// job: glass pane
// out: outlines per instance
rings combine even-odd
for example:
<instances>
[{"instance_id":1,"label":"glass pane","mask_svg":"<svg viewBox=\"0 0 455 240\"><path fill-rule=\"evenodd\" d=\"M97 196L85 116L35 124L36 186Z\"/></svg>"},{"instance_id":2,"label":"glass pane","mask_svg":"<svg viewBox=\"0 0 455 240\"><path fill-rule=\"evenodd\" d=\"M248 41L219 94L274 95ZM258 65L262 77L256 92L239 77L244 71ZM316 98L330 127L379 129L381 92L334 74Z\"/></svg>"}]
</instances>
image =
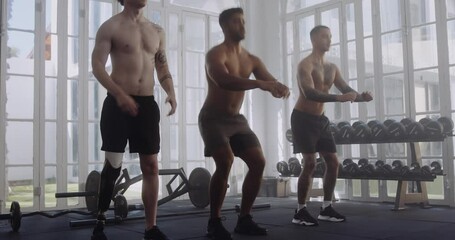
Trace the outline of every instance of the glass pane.
<instances>
[{"instance_id":1,"label":"glass pane","mask_svg":"<svg viewBox=\"0 0 455 240\"><path fill-rule=\"evenodd\" d=\"M69 78L73 78L78 77L79 73L79 43L79 39L70 37L69 39L68 37L68 49L67 70L68 76Z\"/></svg>"},{"instance_id":2,"label":"glass pane","mask_svg":"<svg viewBox=\"0 0 455 240\"><path fill-rule=\"evenodd\" d=\"M288 55L287 58L287 63L286 67L287 73L287 79L288 79L287 83L288 87L292 90L294 87L294 85L296 80L296 76L292 71L292 66L294 65L293 60L293 55ZM291 94L292 96L292 93Z\"/></svg>"},{"instance_id":3,"label":"glass pane","mask_svg":"<svg viewBox=\"0 0 455 240\"><path fill-rule=\"evenodd\" d=\"M206 44L205 39L206 41L206 35L205 18L203 17L190 16L186 16L185 23L185 39L186 49L189 50L201 52L205 52Z\"/></svg>"},{"instance_id":4,"label":"glass pane","mask_svg":"<svg viewBox=\"0 0 455 240\"><path fill-rule=\"evenodd\" d=\"M352 3L347 5L346 6L346 22L347 36L347 40L352 40L356 38L355 29L355 13L354 4Z\"/></svg>"},{"instance_id":5,"label":"glass pane","mask_svg":"<svg viewBox=\"0 0 455 240\"><path fill-rule=\"evenodd\" d=\"M287 54L291 54L294 50L294 26L292 21L290 21L286 23L286 32L287 50Z\"/></svg>"},{"instance_id":6,"label":"glass pane","mask_svg":"<svg viewBox=\"0 0 455 240\"><path fill-rule=\"evenodd\" d=\"M402 25L401 20L401 1L391 0L383 0L379 1L380 5L381 27L382 32L386 32L394 30L400 29Z\"/></svg>"},{"instance_id":7,"label":"glass pane","mask_svg":"<svg viewBox=\"0 0 455 240\"><path fill-rule=\"evenodd\" d=\"M421 156L425 156L430 157L434 156L441 157L442 155L442 142L421 142L420 144L419 142L421 152Z\"/></svg>"},{"instance_id":8,"label":"glass pane","mask_svg":"<svg viewBox=\"0 0 455 240\"><path fill-rule=\"evenodd\" d=\"M88 114L89 120L99 120L101 115L101 111L103 102L107 94L107 90L96 81L91 80L87 82L89 86L88 91Z\"/></svg>"},{"instance_id":9,"label":"glass pane","mask_svg":"<svg viewBox=\"0 0 455 240\"><path fill-rule=\"evenodd\" d=\"M430 70L418 71L414 73L415 96L415 100L416 112L438 111L440 110L439 85L439 75L437 69L428 69Z\"/></svg>"},{"instance_id":10,"label":"glass pane","mask_svg":"<svg viewBox=\"0 0 455 240\"><path fill-rule=\"evenodd\" d=\"M211 18L210 21L210 48L223 42L224 38L224 36L221 27L220 27L217 19L213 18Z\"/></svg>"},{"instance_id":11,"label":"glass pane","mask_svg":"<svg viewBox=\"0 0 455 240\"><path fill-rule=\"evenodd\" d=\"M455 20L454 20L447 22L448 38L449 57L449 60L450 64L455 64Z\"/></svg>"},{"instance_id":12,"label":"glass pane","mask_svg":"<svg viewBox=\"0 0 455 240\"><path fill-rule=\"evenodd\" d=\"M187 89L186 92L186 103L185 101L186 107L186 123L189 124L197 124L198 122L198 116L200 109L201 109L204 102L206 96L205 89Z\"/></svg>"},{"instance_id":13,"label":"glass pane","mask_svg":"<svg viewBox=\"0 0 455 240\"><path fill-rule=\"evenodd\" d=\"M172 76L174 85L177 86L179 81L178 69L179 69L178 59L179 51L175 50L170 50L167 52L168 58L168 62L169 70ZM205 77L204 78L205 80Z\"/></svg>"},{"instance_id":14,"label":"glass pane","mask_svg":"<svg viewBox=\"0 0 455 240\"><path fill-rule=\"evenodd\" d=\"M311 49L312 49L312 43L310 37L310 32L315 25L314 15L310 15L299 19L299 41L300 51L305 51Z\"/></svg>"},{"instance_id":15,"label":"glass pane","mask_svg":"<svg viewBox=\"0 0 455 240\"><path fill-rule=\"evenodd\" d=\"M48 119L56 119L57 111L57 79L53 78L46 78L45 81L45 118Z\"/></svg>"},{"instance_id":16,"label":"glass pane","mask_svg":"<svg viewBox=\"0 0 455 240\"><path fill-rule=\"evenodd\" d=\"M385 150L385 154L387 158L404 157L406 157L406 143L387 143L389 144L384 144ZM406 160L404 160L403 163L406 163Z\"/></svg>"},{"instance_id":17,"label":"glass pane","mask_svg":"<svg viewBox=\"0 0 455 240\"><path fill-rule=\"evenodd\" d=\"M350 109L350 115L351 119L354 118L358 118L359 116L359 104L355 102L349 105ZM351 88L357 91L358 91L358 85L357 80L353 80L355 81L349 81L348 83Z\"/></svg>"},{"instance_id":18,"label":"glass pane","mask_svg":"<svg viewBox=\"0 0 455 240\"><path fill-rule=\"evenodd\" d=\"M348 63L349 75L349 79L357 78L357 59L356 42L354 41L350 42L349 41L347 47L348 49Z\"/></svg>"},{"instance_id":19,"label":"glass pane","mask_svg":"<svg viewBox=\"0 0 455 240\"><path fill-rule=\"evenodd\" d=\"M170 122L173 124L177 124L179 122L179 118L180 114L178 113L181 111L176 111L175 114L171 115L170 118ZM176 87L175 86L174 90L176 94L176 99L177 103L181 103L181 97L179 97L183 94L180 93L178 88Z\"/></svg>"},{"instance_id":20,"label":"glass pane","mask_svg":"<svg viewBox=\"0 0 455 240\"><path fill-rule=\"evenodd\" d=\"M379 186L378 182L380 181L368 181L369 187L369 196L372 197L376 198L379 197Z\"/></svg>"},{"instance_id":21,"label":"glass pane","mask_svg":"<svg viewBox=\"0 0 455 240\"><path fill-rule=\"evenodd\" d=\"M79 10L80 12L79 5L79 0L68 0L68 11L67 15L68 23L68 34L74 36L78 36L79 32Z\"/></svg>"},{"instance_id":22,"label":"glass pane","mask_svg":"<svg viewBox=\"0 0 455 240\"><path fill-rule=\"evenodd\" d=\"M450 86L451 106L452 110L455 110L455 67L451 67L449 71L450 76L449 78L450 82ZM455 119L454 117L453 119Z\"/></svg>"},{"instance_id":23,"label":"glass pane","mask_svg":"<svg viewBox=\"0 0 455 240\"><path fill-rule=\"evenodd\" d=\"M78 82L75 80L68 80L67 91L67 119L70 120L77 120L78 118L79 109L78 96Z\"/></svg>"},{"instance_id":24,"label":"glass pane","mask_svg":"<svg viewBox=\"0 0 455 240\"><path fill-rule=\"evenodd\" d=\"M196 53L188 52L186 53L186 57L185 78L186 86L191 87L205 87L206 79L204 66L205 62L205 54L201 53Z\"/></svg>"},{"instance_id":25,"label":"glass pane","mask_svg":"<svg viewBox=\"0 0 455 240\"><path fill-rule=\"evenodd\" d=\"M12 119L33 119L34 111L34 79L31 77L17 76L13 76L9 75L11 76L7 76L6 85L6 113L7 118Z\"/></svg>"},{"instance_id":26,"label":"glass pane","mask_svg":"<svg viewBox=\"0 0 455 240\"><path fill-rule=\"evenodd\" d=\"M373 35L372 34L372 11L371 0L363 0L362 3L363 24L364 35L365 37Z\"/></svg>"},{"instance_id":27,"label":"glass pane","mask_svg":"<svg viewBox=\"0 0 455 240\"><path fill-rule=\"evenodd\" d=\"M169 144L170 150L170 155L171 161L178 161L179 159L179 130L178 125L171 125L170 130L170 146Z\"/></svg>"},{"instance_id":28,"label":"glass pane","mask_svg":"<svg viewBox=\"0 0 455 240\"><path fill-rule=\"evenodd\" d=\"M88 157L89 157L88 161L91 162L104 162L103 154L102 154L100 149L101 149L102 142L99 124L98 122L94 123L89 123L88 126L88 142L87 140L88 146Z\"/></svg>"},{"instance_id":29,"label":"glass pane","mask_svg":"<svg viewBox=\"0 0 455 240\"><path fill-rule=\"evenodd\" d=\"M56 207L57 199L55 198L56 188L57 190L57 185L56 181L57 177L56 167L52 166L48 166L46 167L45 168L45 185L43 191L44 189L44 203L46 208Z\"/></svg>"},{"instance_id":30,"label":"glass pane","mask_svg":"<svg viewBox=\"0 0 455 240\"><path fill-rule=\"evenodd\" d=\"M68 177L67 182L67 191L70 192L76 192L81 190L83 189L79 189L79 170L77 165L71 165L66 169L68 169L67 176ZM68 206L74 206L78 204L79 202L79 198L67 198L67 202Z\"/></svg>"},{"instance_id":31,"label":"glass pane","mask_svg":"<svg viewBox=\"0 0 455 240\"><path fill-rule=\"evenodd\" d=\"M384 113L387 115L391 115L402 114L406 112L405 110L404 87L404 83L403 74L397 74L395 75L385 76L383 81L384 83Z\"/></svg>"},{"instance_id":32,"label":"glass pane","mask_svg":"<svg viewBox=\"0 0 455 240\"><path fill-rule=\"evenodd\" d=\"M51 35L48 34L45 38L45 43L44 41L45 48L44 52L45 66L45 75L47 76L51 76L56 77L58 72L58 64L59 66L58 57L58 36L53 34Z\"/></svg>"},{"instance_id":33,"label":"glass pane","mask_svg":"<svg viewBox=\"0 0 455 240\"><path fill-rule=\"evenodd\" d=\"M35 12L34 3L30 4L30 0L15 0L13 1L7 1L8 17L8 28L12 28L24 30L35 30Z\"/></svg>"},{"instance_id":34,"label":"glass pane","mask_svg":"<svg viewBox=\"0 0 455 240\"><path fill-rule=\"evenodd\" d=\"M287 0L287 7L286 5L287 13L289 13L295 11L312 6L318 4L329 1L330 0Z\"/></svg>"},{"instance_id":35,"label":"glass pane","mask_svg":"<svg viewBox=\"0 0 455 240\"><path fill-rule=\"evenodd\" d=\"M447 17L450 18L454 18L455 16L455 0L446 0L447 12Z\"/></svg>"},{"instance_id":36,"label":"glass pane","mask_svg":"<svg viewBox=\"0 0 455 240\"><path fill-rule=\"evenodd\" d=\"M46 31L49 33L57 33L57 25L58 13L57 15L58 0L46 0Z\"/></svg>"},{"instance_id":37,"label":"glass pane","mask_svg":"<svg viewBox=\"0 0 455 240\"><path fill-rule=\"evenodd\" d=\"M414 68L416 69L437 66L438 64L437 45L436 24L414 28L412 30L412 34L413 42L412 40L413 54Z\"/></svg>"},{"instance_id":38,"label":"glass pane","mask_svg":"<svg viewBox=\"0 0 455 240\"><path fill-rule=\"evenodd\" d=\"M30 75L34 75L34 58L33 53L34 47L34 34L30 33L15 31L8 31L7 46L8 53L7 58L7 73L13 73Z\"/></svg>"},{"instance_id":39,"label":"glass pane","mask_svg":"<svg viewBox=\"0 0 455 240\"><path fill-rule=\"evenodd\" d=\"M364 42L365 62L365 74L367 77L372 76L374 76L374 55L373 42L371 37L367 38L365 38Z\"/></svg>"},{"instance_id":40,"label":"glass pane","mask_svg":"<svg viewBox=\"0 0 455 240\"><path fill-rule=\"evenodd\" d=\"M382 60L383 72L386 73L403 71L403 53L402 38L401 31L395 32L382 35Z\"/></svg>"},{"instance_id":41,"label":"glass pane","mask_svg":"<svg viewBox=\"0 0 455 240\"><path fill-rule=\"evenodd\" d=\"M368 117L372 117L376 116L376 109L375 100L362 104L366 104L367 115ZM375 82L373 78L367 78L369 79L365 79L365 88L366 90L372 92L374 95L375 91ZM372 97L375 98L375 96Z\"/></svg>"},{"instance_id":42,"label":"glass pane","mask_svg":"<svg viewBox=\"0 0 455 240\"><path fill-rule=\"evenodd\" d=\"M112 16L112 4L107 2L101 2L98 0L97 1L91 0L89 3L89 36L90 38L94 38L98 29L102 23Z\"/></svg>"},{"instance_id":43,"label":"glass pane","mask_svg":"<svg viewBox=\"0 0 455 240\"><path fill-rule=\"evenodd\" d=\"M57 126L56 122L46 122L45 125L45 130L44 132L45 142L41 144L45 145L44 146L45 163L48 164L56 164L57 152Z\"/></svg>"},{"instance_id":44,"label":"glass pane","mask_svg":"<svg viewBox=\"0 0 455 240\"><path fill-rule=\"evenodd\" d=\"M194 0L190 1L186 0L170 0L170 3L176 5L181 6L198 9L199 10L211 11L212 12L218 13L225 9L233 7L238 7L239 5L239 0L219 0L215 1L199 0Z\"/></svg>"},{"instance_id":45,"label":"glass pane","mask_svg":"<svg viewBox=\"0 0 455 240\"><path fill-rule=\"evenodd\" d=\"M435 21L435 1L433 0L410 0L409 4L410 6L411 19L411 23L413 26L426 23L433 22Z\"/></svg>"},{"instance_id":46,"label":"glass pane","mask_svg":"<svg viewBox=\"0 0 455 240\"><path fill-rule=\"evenodd\" d=\"M6 147L6 164L23 165L29 165L33 164L33 138L34 134L33 129L33 122L22 122L8 121L6 125L5 143Z\"/></svg>"},{"instance_id":47,"label":"glass pane","mask_svg":"<svg viewBox=\"0 0 455 240\"><path fill-rule=\"evenodd\" d=\"M367 146L368 152L368 156L369 158L373 158L377 157L377 152L378 152L377 148L378 144L368 144Z\"/></svg>"},{"instance_id":48,"label":"glass pane","mask_svg":"<svg viewBox=\"0 0 455 240\"><path fill-rule=\"evenodd\" d=\"M330 51L329 51L326 53L326 57L329 62L333 63L339 67L340 65L341 67L341 60L340 45L333 45L330 47ZM344 75L343 72L342 74Z\"/></svg>"},{"instance_id":49,"label":"glass pane","mask_svg":"<svg viewBox=\"0 0 455 240\"><path fill-rule=\"evenodd\" d=\"M329 27L331 31L332 37L332 44L335 44L340 42L340 21L339 10L340 9L336 8L321 13L321 24Z\"/></svg>"},{"instance_id":50,"label":"glass pane","mask_svg":"<svg viewBox=\"0 0 455 240\"><path fill-rule=\"evenodd\" d=\"M154 23L160 25L162 25L161 20L161 13L160 11L152 10L149 13L149 20Z\"/></svg>"},{"instance_id":51,"label":"glass pane","mask_svg":"<svg viewBox=\"0 0 455 240\"><path fill-rule=\"evenodd\" d=\"M7 183L8 195L6 201L6 205L9 207L12 201L19 201L21 208L33 207L33 167L9 167L5 169Z\"/></svg>"},{"instance_id":52,"label":"glass pane","mask_svg":"<svg viewBox=\"0 0 455 240\"><path fill-rule=\"evenodd\" d=\"M171 14L173 13L169 14L169 24L168 22L169 28L167 33L168 37L167 36L168 43L168 47L171 49L177 49L179 46L179 16L176 14Z\"/></svg>"},{"instance_id":53,"label":"glass pane","mask_svg":"<svg viewBox=\"0 0 455 240\"><path fill-rule=\"evenodd\" d=\"M190 125L186 127L186 148L188 161L203 160L204 160L204 145L201 137L200 134L198 126Z\"/></svg>"},{"instance_id":54,"label":"glass pane","mask_svg":"<svg viewBox=\"0 0 455 240\"><path fill-rule=\"evenodd\" d=\"M79 149L78 144L79 142L78 125L77 123L71 123L71 122L67 124L67 162L70 163L74 163L79 161Z\"/></svg>"}]
</instances>

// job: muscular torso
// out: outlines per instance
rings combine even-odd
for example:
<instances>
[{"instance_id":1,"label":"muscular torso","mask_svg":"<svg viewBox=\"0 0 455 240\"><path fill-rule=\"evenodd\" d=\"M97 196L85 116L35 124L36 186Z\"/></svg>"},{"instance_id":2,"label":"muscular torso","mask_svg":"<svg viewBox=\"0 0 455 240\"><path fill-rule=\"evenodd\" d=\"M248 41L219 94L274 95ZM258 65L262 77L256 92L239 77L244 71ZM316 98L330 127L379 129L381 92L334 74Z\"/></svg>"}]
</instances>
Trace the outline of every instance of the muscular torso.
<instances>
[{"instance_id":1,"label":"muscular torso","mask_svg":"<svg viewBox=\"0 0 455 240\"><path fill-rule=\"evenodd\" d=\"M111 45L111 50L110 54L113 68L111 75L112 80L118 84L125 92L131 95L144 96L148 96L153 95L154 81L155 55L159 49L160 39L159 34L162 29L158 26L144 19L138 22L134 22L128 19L126 20L120 15L113 17L110 24L112 32Z\"/></svg>"},{"instance_id":2,"label":"muscular torso","mask_svg":"<svg viewBox=\"0 0 455 240\"><path fill-rule=\"evenodd\" d=\"M245 91L232 91L224 89L216 85L213 79L207 74L206 74L208 85L208 93L203 107L214 109L219 112L225 113L229 115L234 115L238 114L242 105L244 97ZM221 51L226 56L226 60L225 65L229 73L230 74L238 77L247 78L251 75L254 69L254 65L250 54L245 50L237 54L233 53L229 53L222 45L216 47L216 51Z\"/></svg>"},{"instance_id":3,"label":"muscular torso","mask_svg":"<svg viewBox=\"0 0 455 240\"><path fill-rule=\"evenodd\" d=\"M311 74L314 86L314 89L318 90L324 93L329 93L330 89L334 83L336 71L335 65L327 62L323 64L319 63L308 57L299 64L299 69L304 64L311 65ZM299 97L295 106L295 109L311 114L316 115L321 115L324 111L324 102L319 102L313 101L305 98L301 88L299 88Z\"/></svg>"}]
</instances>

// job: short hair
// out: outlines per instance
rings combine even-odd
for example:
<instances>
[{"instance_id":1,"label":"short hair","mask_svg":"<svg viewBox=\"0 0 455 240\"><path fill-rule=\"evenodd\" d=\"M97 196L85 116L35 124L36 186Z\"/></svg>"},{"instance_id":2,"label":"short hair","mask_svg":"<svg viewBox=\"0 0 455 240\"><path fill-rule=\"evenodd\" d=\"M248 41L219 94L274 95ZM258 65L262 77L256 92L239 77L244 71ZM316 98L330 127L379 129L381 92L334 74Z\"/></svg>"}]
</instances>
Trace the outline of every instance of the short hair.
<instances>
[{"instance_id":1,"label":"short hair","mask_svg":"<svg viewBox=\"0 0 455 240\"><path fill-rule=\"evenodd\" d=\"M238 13L242 14L244 13L242 8L238 7L239 8L232 8L224 10L219 16L219 23L222 28L223 28L224 24L228 22L228 21L233 15Z\"/></svg>"},{"instance_id":2,"label":"short hair","mask_svg":"<svg viewBox=\"0 0 455 240\"><path fill-rule=\"evenodd\" d=\"M124 0L118 0L119 3L123 6L124 6Z\"/></svg>"},{"instance_id":3,"label":"short hair","mask_svg":"<svg viewBox=\"0 0 455 240\"><path fill-rule=\"evenodd\" d=\"M324 25L318 25L314 27L310 32L310 37L313 38L320 30L325 29L330 29L330 28Z\"/></svg>"}]
</instances>

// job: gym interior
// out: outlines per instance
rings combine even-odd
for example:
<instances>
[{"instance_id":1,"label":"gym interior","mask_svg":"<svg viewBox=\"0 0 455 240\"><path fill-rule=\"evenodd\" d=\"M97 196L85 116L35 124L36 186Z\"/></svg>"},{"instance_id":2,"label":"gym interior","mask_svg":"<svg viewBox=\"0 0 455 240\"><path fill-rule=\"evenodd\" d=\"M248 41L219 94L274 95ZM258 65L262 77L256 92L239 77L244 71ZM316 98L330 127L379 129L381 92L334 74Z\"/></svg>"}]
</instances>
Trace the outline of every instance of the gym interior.
<instances>
[{"instance_id":1,"label":"gym interior","mask_svg":"<svg viewBox=\"0 0 455 240\"><path fill-rule=\"evenodd\" d=\"M149 20L162 26L166 33L166 51L178 102L177 114L167 117L169 105L165 104L166 95L158 83L153 94L161 110L160 130L161 148L159 153L160 183L157 223L171 239L204 239L209 212L208 199L208 185L215 168L213 159L204 156L204 145L198 129L198 114L206 96L205 55L209 49L223 41L223 33L218 22L219 12L231 7L243 7L245 16L246 37L242 45L263 61L270 73L291 90L289 99L278 99L260 90L247 91L241 111L260 140L267 161L261 188L252 213L258 223L268 228L268 236L250 237L233 234L233 239L429 239L452 239L455 235L455 162L452 120L455 116L455 99L450 92L455 91L455 0L148 0L144 13ZM99 124L106 89L97 81L92 72L91 57L97 30L104 21L123 10L117 0L1 0L0 127L0 239L89 239L94 223L95 194L104 162ZM326 103L324 114L330 119L340 165L333 201L338 211L347 216L347 221L340 223L322 223L316 227L295 226L291 222L297 203L297 177L302 169L302 155L293 153L290 117L299 94L296 76L298 62L313 51L309 33L315 25L325 25L331 28L332 42L325 59L338 66L344 80L358 92L371 91L375 99L366 103ZM137 154L129 154L127 149L123 157L122 176L116 185L117 194L108 213L106 234L109 239L141 239L144 229L144 215L141 205L141 171ZM248 169L242 161L236 158L231 169L227 194L223 207L224 224L230 231L234 228L241 197L242 184ZM321 205L324 170L323 161L318 161L307 206L312 214L317 214ZM110 71L112 66L109 60L106 69ZM332 88L331 93L338 94L338 90Z\"/></svg>"}]
</instances>

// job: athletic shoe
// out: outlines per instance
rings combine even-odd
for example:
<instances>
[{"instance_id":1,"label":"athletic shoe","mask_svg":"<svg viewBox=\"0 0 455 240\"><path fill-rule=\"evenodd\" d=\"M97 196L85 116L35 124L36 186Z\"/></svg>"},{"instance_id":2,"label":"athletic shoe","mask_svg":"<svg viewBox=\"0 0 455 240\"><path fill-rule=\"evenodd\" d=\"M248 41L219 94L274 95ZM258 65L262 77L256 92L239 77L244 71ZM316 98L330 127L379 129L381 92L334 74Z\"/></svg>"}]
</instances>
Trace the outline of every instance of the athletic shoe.
<instances>
[{"instance_id":1,"label":"athletic shoe","mask_svg":"<svg viewBox=\"0 0 455 240\"><path fill-rule=\"evenodd\" d=\"M318 219L323 221L338 222L342 222L346 220L346 217L340 214L333 209L332 205L329 205L329 206L323 209L321 207L320 215L319 213Z\"/></svg>"},{"instance_id":2,"label":"athletic shoe","mask_svg":"<svg viewBox=\"0 0 455 240\"><path fill-rule=\"evenodd\" d=\"M105 234L104 233L104 228L106 220L106 218L104 214L99 214L97 218L96 224L91 237L91 240L107 240L107 238Z\"/></svg>"},{"instance_id":3,"label":"athletic shoe","mask_svg":"<svg viewBox=\"0 0 455 240\"><path fill-rule=\"evenodd\" d=\"M230 232L226 230L221 222L222 221L221 218L210 218L208 222L207 231L206 236L210 238L210 239L219 240L232 240L232 238Z\"/></svg>"},{"instance_id":4,"label":"athletic shoe","mask_svg":"<svg viewBox=\"0 0 455 240\"><path fill-rule=\"evenodd\" d=\"M249 235L253 235L257 236L260 235L267 235L267 229L261 227L256 223L252 220L252 216L249 214L246 215L238 218L237 224L234 231L239 234Z\"/></svg>"},{"instance_id":5,"label":"athletic shoe","mask_svg":"<svg viewBox=\"0 0 455 240\"><path fill-rule=\"evenodd\" d=\"M150 229L145 231L143 240L169 240L169 238L162 232L160 230L157 226L155 226Z\"/></svg>"},{"instance_id":6,"label":"athletic shoe","mask_svg":"<svg viewBox=\"0 0 455 240\"><path fill-rule=\"evenodd\" d=\"M318 221L308 212L306 207L304 207L297 211L297 209L292 220L292 223L299 225L312 226L318 226Z\"/></svg>"}]
</instances>

